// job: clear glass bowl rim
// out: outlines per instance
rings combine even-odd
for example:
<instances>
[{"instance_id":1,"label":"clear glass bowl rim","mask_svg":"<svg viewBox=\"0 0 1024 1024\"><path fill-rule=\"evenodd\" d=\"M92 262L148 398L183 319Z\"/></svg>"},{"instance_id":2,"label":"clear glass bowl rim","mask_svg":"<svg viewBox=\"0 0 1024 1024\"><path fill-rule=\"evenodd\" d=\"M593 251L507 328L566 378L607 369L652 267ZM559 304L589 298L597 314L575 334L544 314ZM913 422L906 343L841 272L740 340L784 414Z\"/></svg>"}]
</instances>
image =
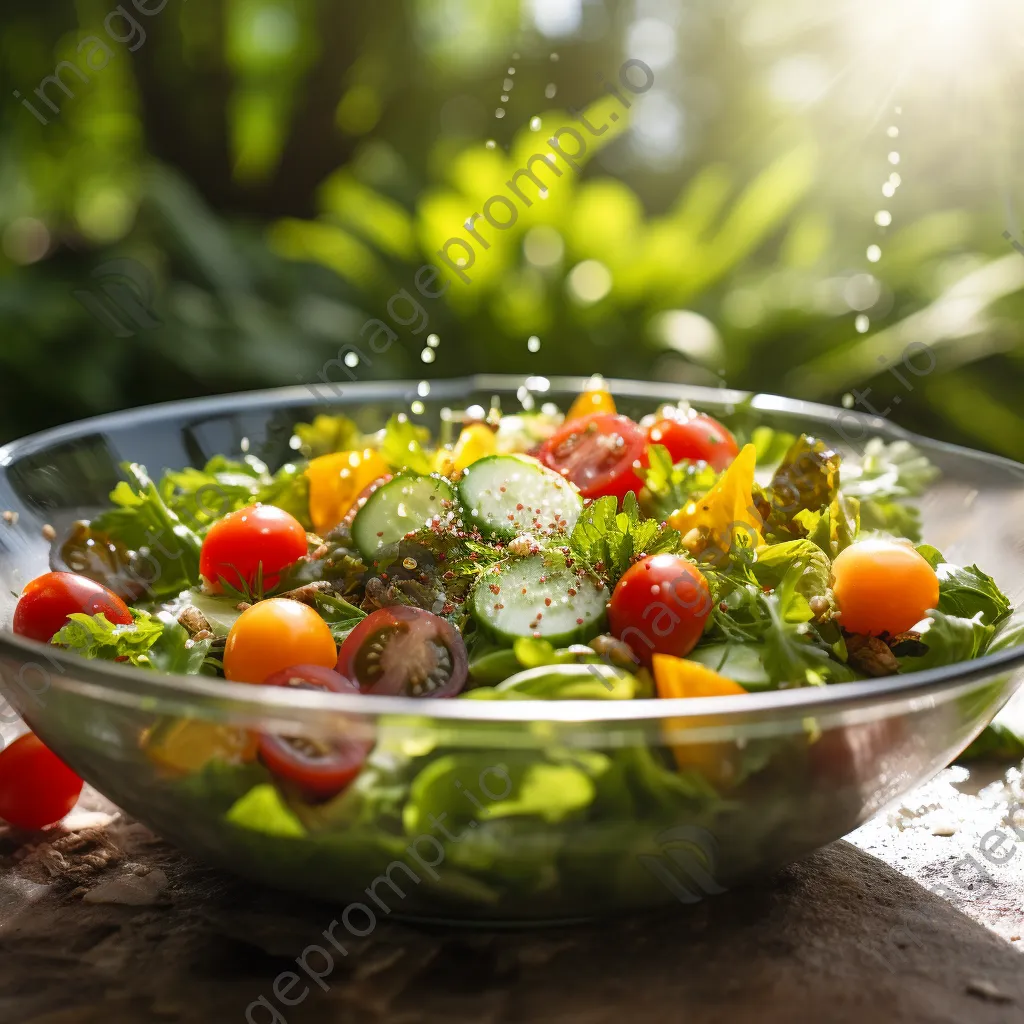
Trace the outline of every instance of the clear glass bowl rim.
<instances>
[{"instance_id":1,"label":"clear glass bowl rim","mask_svg":"<svg viewBox=\"0 0 1024 1024\"><path fill-rule=\"evenodd\" d=\"M0 656L38 665L40 657L66 677L61 686L109 703L132 707L175 704L196 716L206 706L211 718L220 718L226 711L252 716L322 713L367 716L400 716L483 723L557 721L614 724L665 719L740 719L754 715L835 713L898 701L938 698L967 684L1024 667L1024 646L1001 651L967 662L901 676L725 697L591 701L429 701L411 698L344 695L266 687L200 677L162 675L112 663L90 661L0 629ZM877 416L781 396L673 383L607 379L611 393L656 401L688 401L711 410L749 401L755 410L789 415L818 423L841 416L856 419L866 430L890 440L906 440L921 447L975 460L1024 481L1024 466L1014 460L919 436ZM81 420L22 438L0 447L0 472L13 461L89 433L123 430L137 423L316 405L305 385L158 404ZM430 400L458 400L473 392L514 393L527 382L546 381L545 391L572 393L583 389L589 377L483 374L430 381ZM404 402L418 381L366 381L344 385L349 400Z\"/></svg>"}]
</instances>

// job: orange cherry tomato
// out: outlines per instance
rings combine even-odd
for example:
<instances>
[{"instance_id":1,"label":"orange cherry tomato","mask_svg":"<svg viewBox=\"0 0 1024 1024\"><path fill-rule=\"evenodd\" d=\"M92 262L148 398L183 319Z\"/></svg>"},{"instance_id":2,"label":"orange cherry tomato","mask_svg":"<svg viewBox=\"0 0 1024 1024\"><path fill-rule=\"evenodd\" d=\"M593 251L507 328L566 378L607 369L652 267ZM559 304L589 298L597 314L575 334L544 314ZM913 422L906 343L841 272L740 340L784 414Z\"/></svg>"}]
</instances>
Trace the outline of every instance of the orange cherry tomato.
<instances>
[{"instance_id":1,"label":"orange cherry tomato","mask_svg":"<svg viewBox=\"0 0 1024 1024\"><path fill-rule=\"evenodd\" d=\"M852 545L841 552L832 564L833 591L840 613L840 623L846 631L859 634L879 635L883 633L896 634L909 630L937 605L939 598L939 582L935 572L923 556L908 543L885 539L867 539Z\"/></svg>"},{"instance_id":2,"label":"orange cherry tomato","mask_svg":"<svg viewBox=\"0 0 1024 1024\"><path fill-rule=\"evenodd\" d=\"M254 587L261 572L264 590L271 590L279 582L281 571L309 552L306 533L301 523L287 512L270 505L254 505L229 514L210 527L203 544L200 561L200 572L217 592L222 591L221 578L234 588Z\"/></svg>"},{"instance_id":3,"label":"orange cherry tomato","mask_svg":"<svg viewBox=\"0 0 1024 1024\"><path fill-rule=\"evenodd\" d=\"M224 657L225 676L228 680L262 684L272 675L297 664L321 666L334 669L338 658L338 650L329 627L313 608L294 600L278 598L261 601L245 611L234 624L228 636Z\"/></svg>"},{"instance_id":4,"label":"orange cherry tomato","mask_svg":"<svg viewBox=\"0 0 1024 1024\"><path fill-rule=\"evenodd\" d=\"M317 533L323 536L339 525L364 489L375 480L389 472L388 464L377 451L368 448L325 455L311 461L305 473L309 481L309 501L310 517Z\"/></svg>"},{"instance_id":5,"label":"orange cherry tomato","mask_svg":"<svg viewBox=\"0 0 1024 1024\"><path fill-rule=\"evenodd\" d=\"M615 414L617 410L614 400L609 391L603 388L588 388L575 399L566 416L566 423L594 414L600 413Z\"/></svg>"},{"instance_id":6,"label":"orange cherry tomato","mask_svg":"<svg viewBox=\"0 0 1024 1024\"><path fill-rule=\"evenodd\" d=\"M68 616L75 613L90 615L103 614L113 625L130 625L134 620L126 604L116 595L98 583L88 578L65 572L51 572L37 578L27 585L15 610L12 627L15 633L47 644L69 621Z\"/></svg>"}]
</instances>

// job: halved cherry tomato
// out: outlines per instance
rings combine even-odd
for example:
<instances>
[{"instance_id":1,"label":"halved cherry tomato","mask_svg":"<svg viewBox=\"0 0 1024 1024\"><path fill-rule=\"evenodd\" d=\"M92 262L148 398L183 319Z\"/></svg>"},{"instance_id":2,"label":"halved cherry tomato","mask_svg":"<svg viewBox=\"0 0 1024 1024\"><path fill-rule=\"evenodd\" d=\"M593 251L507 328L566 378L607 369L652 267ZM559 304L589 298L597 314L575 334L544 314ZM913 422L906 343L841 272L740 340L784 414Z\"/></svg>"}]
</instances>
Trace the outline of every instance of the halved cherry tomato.
<instances>
[{"instance_id":1,"label":"halved cherry tomato","mask_svg":"<svg viewBox=\"0 0 1024 1024\"><path fill-rule=\"evenodd\" d=\"M615 402L609 391L603 387L587 387L574 401L566 415L565 423L569 423L587 416L600 413L613 414L617 412Z\"/></svg>"},{"instance_id":2,"label":"halved cherry tomato","mask_svg":"<svg viewBox=\"0 0 1024 1024\"><path fill-rule=\"evenodd\" d=\"M464 688L468 671L468 660L464 640L449 622L423 609L403 605L379 609L359 623L342 644L336 670L346 677L358 681L362 693L419 697L453 697Z\"/></svg>"},{"instance_id":3,"label":"halved cherry tomato","mask_svg":"<svg viewBox=\"0 0 1024 1024\"><path fill-rule=\"evenodd\" d=\"M255 587L262 566L263 590L271 590L279 581L281 571L308 553L308 543L304 527L289 513L270 505L255 505L230 513L211 527L203 543L199 570L217 592L222 591L221 578L236 589Z\"/></svg>"},{"instance_id":4,"label":"halved cherry tomato","mask_svg":"<svg viewBox=\"0 0 1024 1024\"><path fill-rule=\"evenodd\" d=\"M710 593L705 577L692 563L677 555L660 554L643 558L624 573L615 587L609 606L609 623L613 635L629 645L641 663L650 666L654 654L671 655L681 658L693 650L700 638L711 609Z\"/></svg>"},{"instance_id":5,"label":"halved cherry tomato","mask_svg":"<svg viewBox=\"0 0 1024 1024\"><path fill-rule=\"evenodd\" d=\"M264 764L275 776L293 783L314 798L325 799L338 794L358 775L373 745L372 740L343 737L326 741L319 739L264 735L259 740L259 753ZM279 672L267 679L267 685L341 693L359 693L359 686L334 670L317 665L298 665Z\"/></svg>"},{"instance_id":6,"label":"halved cherry tomato","mask_svg":"<svg viewBox=\"0 0 1024 1024\"><path fill-rule=\"evenodd\" d=\"M231 681L262 683L275 673L296 664L314 664L333 669L337 660L338 650L329 627L313 608L294 600L278 598L258 602L242 613L229 631L224 654L225 677Z\"/></svg>"},{"instance_id":7,"label":"halved cherry tomato","mask_svg":"<svg viewBox=\"0 0 1024 1024\"><path fill-rule=\"evenodd\" d=\"M935 571L921 554L908 542L880 538L860 541L841 551L832 564L833 590L840 613L839 622L847 632L876 635L883 633L897 634L909 630L937 606L939 598L939 582Z\"/></svg>"},{"instance_id":8,"label":"halved cherry tomato","mask_svg":"<svg viewBox=\"0 0 1024 1024\"><path fill-rule=\"evenodd\" d=\"M543 464L558 472L577 486L585 499L609 495L622 499L628 491L640 492L643 484L634 467L644 458L646 447L646 434L633 420L621 415L598 413L567 423L541 446L538 457Z\"/></svg>"},{"instance_id":9,"label":"halved cherry tomato","mask_svg":"<svg viewBox=\"0 0 1024 1024\"><path fill-rule=\"evenodd\" d=\"M0 753L0 818L22 829L40 829L60 821L74 808L83 788L83 781L32 733L21 737Z\"/></svg>"},{"instance_id":10,"label":"halved cherry tomato","mask_svg":"<svg viewBox=\"0 0 1024 1024\"><path fill-rule=\"evenodd\" d=\"M67 624L69 615L76 613L91 615L103 614L114 625L130 625L134 620L126 604L116 595L100 584L72 573L51 572L37 578L27 585L14 613L13 628L15 633L47 644Z\"/></svg>"},{"instance_id":11,"label":"halved cherry tomato","mask_svg":"<svg viewBox=\"0 0 1024 1024\"><path fill-rule=\"evenodd\" d=\"M709 416L690 410L658 419L648 430L649 443L663 445L668 451L674 463L684 460L703 461L720 471L726 468L738 454L739 449L735 439L725 426Z\"/></svg>"}]
</instances>

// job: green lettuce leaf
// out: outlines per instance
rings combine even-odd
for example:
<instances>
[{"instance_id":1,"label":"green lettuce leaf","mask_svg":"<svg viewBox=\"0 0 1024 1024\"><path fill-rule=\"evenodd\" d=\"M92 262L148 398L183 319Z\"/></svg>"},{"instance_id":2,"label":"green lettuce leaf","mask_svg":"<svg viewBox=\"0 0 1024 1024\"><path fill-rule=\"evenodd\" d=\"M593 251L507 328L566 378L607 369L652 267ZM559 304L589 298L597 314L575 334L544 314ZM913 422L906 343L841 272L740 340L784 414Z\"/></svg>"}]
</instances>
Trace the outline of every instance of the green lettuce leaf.
<instances>
[{"instance_id":1,"label":"green lettuce leaf","mask_svg":"<svg viewBox=\"0 0 1024 1024\"><path fill-rule=\"evenodd\" d=\"M379 448L380 454L391 467L398 470L407 469L420 474L430 474L434 468L432 460L423 448L430 441L430 431L426 428L412 423L405 414L396 414L390 418L380 435Z\"/></svg>"},{"instance_id":2,"label":"green lettuce leaf","mask_svg":"<svg viewBox=\"0 0 1024 1024\"><path fill-rule=\"evenodd\" d=\"M272 836L284 838L304 838L307 834L306 829L272 784L261 784L256 786L235 802L225 816L227 821L242 828Z\"/></svg>"},{"instance_id":3,"label":"green lettuce leaf","mask_svg":"<svg viewBox=\"0 0 1024 1024\"><path fill-rule=\"evenodd\" d=\"M782 578L799 566L795 585L797 592L808 598L824 595L829 585L830 569L830 560L820 546L810 539L799 539L766 546L757 552L757 561L752 564L751 570L761 585L775 589L782 583Z\"/></svg>"},{"instance_id":4,"label":"green lettuce leaf","mask_svg":"<svg viewBox=\"0 0 1024 1024\"><path fill-rule=\"evenodd\" d=\"M1024 758L1024 738L1009 727L1000 723L992 723L979 735L957 759L958 763L979 760L993 760L1018 762Z\"/></svg>"},{"instance_id":5,"label":"green lettuce leaf","mask_svg":"<svg viewBox=\"0 0 1024 1024\"><path fill-rule=\"evenodd\" d=\"M983 622L993 625L1000 623L1011 611L1010 601L991 577L974 565L963 568L947 562L939 551L930 545L921 545L917 549L937 573L940 586L939 610L949 615L965 618L973 618L980 613Z\"/></svg>"},{"instance_id":6,"label":"green lettuce leaf","mask_svg":"<svg viewBox=\"0 0 1024 1024\"><path fill-rule=\"evenodd\" d=\"M655 444L648 447L649 465L637 471L646 484L642 497L645 511L657 520L663 520L686 504L696 496L703 495L714 486L721 475L708 465L687 460L674 464L665 446Z\"/></svg>"},{"instance_id":7,"label":"green lettuce leaf","mask_svg":"<svg viewBox=\"0 0 1024 1024\"><path fill-rule=\"evenodd\" d=\"M921 631L920 644L913 644L913 654L901 654L900 644L893 648L899 662L901 672L915 672L971 660L984 651L994 633L994 627L982 621L981 612L972 618L959 617L936 611L930 615ZM916 653L922 644L925 649L923 653Z\"/></svg>"},{"instance_id":8,"label":"green lettuce leaf","mask_svg":"<svg viewBox=\"0 0 1024 1024\"><path fill-rule=\"evenodd\" d=\"M318 415L311 424L299 423L294 426L294 434L299 438L300 444L299 451L308 461L321 456L360 448L364 447L364 436L352 420L342 415Z\"/></svg>"}]
</instances>

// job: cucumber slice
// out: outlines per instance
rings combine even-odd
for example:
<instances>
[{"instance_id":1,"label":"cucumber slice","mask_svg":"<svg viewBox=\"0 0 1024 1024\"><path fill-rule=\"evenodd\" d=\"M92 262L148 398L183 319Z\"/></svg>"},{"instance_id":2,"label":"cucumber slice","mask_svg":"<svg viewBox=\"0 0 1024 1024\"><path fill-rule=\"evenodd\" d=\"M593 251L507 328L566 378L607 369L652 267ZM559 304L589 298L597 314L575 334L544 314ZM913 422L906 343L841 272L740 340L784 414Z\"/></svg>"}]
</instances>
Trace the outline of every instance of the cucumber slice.
<instances>
[{"instance_id":1,"label":"cucumber slice","mask_svg":"<svg viewBox=\"0 0 1024 1024\"><path fill-rule=\"evenodd\" d=\"M418 531L434 519L451 515L456 495L450 484L440 476L401 473L374 491L354 518L351 529L352 537L363 558L370 558L383 547L398 542L411 532Z\"/></svg>"},{"instance_id":2,"label":"cucumber slice","mask_svg":"<svg viewBox=\"0 0 1024 1024\"><path fill-rule=\"evenodd\" d=\"M477 625L483 634L500 644L507 645L522 637L540 637L558 646L585 642L602 632L605 626L608 589L598 586L599 581L566 568L562 557L550 554L537 554L493 566L482 574L475 587L472 597L472 612Z\"/></svg>"},{"instance_id":3,"label":"cucumber slice","mask_svg":"<svg viewBox=\"0 0 1024 1024\"><path fill-rule=\"evenodd\" d=\"M459 496L466 518L477 526L484 535L507 540L525 533L541 536L571 532L582 510L582 499L575 487L557 473L526 457L511 455L495 455L478 460L465 470L459 486Z\"/></svg>"}]
</instances>

